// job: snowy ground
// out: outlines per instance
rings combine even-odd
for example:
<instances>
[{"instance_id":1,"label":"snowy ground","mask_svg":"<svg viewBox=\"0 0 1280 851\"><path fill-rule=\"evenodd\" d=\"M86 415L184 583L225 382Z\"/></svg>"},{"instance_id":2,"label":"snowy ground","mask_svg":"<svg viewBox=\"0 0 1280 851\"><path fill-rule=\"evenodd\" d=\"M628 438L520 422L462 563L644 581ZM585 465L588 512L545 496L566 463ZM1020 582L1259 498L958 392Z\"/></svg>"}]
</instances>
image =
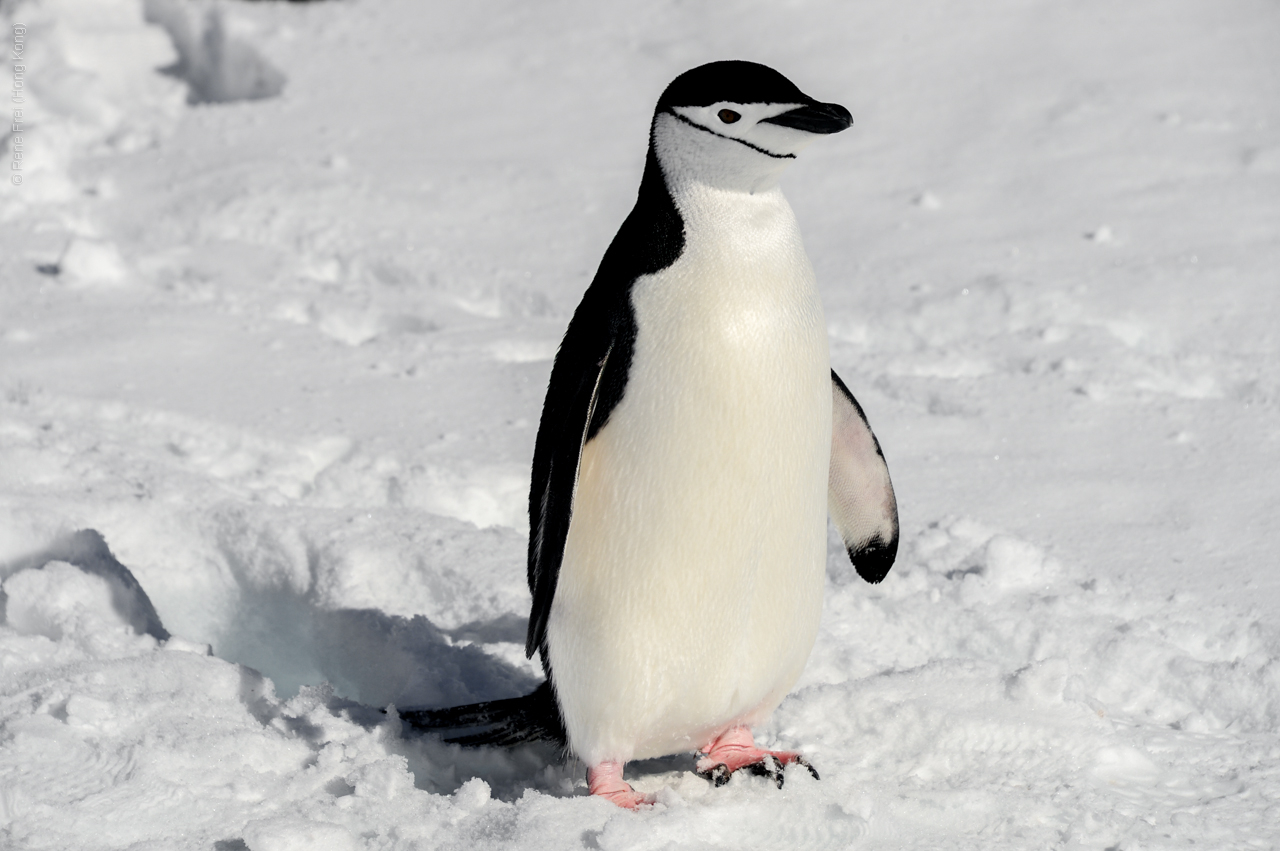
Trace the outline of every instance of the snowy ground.
<instances>
[{"instance_id":1,"label":"snowy ground","mask_svg":"<svg viewBox=\"0 0 1280 851\"><path fill-rule=\"evenodd\" d=\"M4 849L780 848L1268 848L1280 844L1280 579L1274 552L1280 460L1280 5L1266 0L712 3L420 3L413 0L184 4L137 0L23 0L0 3L6 40L24 23L23 130L7 137L5 170L21 147L23 183L0 185L0 838ZM513 695L536 681L523 655L525 495L536 420L555 345L606 244L635 197L652 101L675 73L714 58L750 58L776 66L812 94L850 107L855 128L808 150L785 182L823 286L835 365L870 414L895 476L905 535L899 564L881 587L861 584L834 549L824 627L804 678L762 735L806 751L824 779L793 775L781 793L750 777L710 790L684 757L635 766L636 786L662 791L656 808L633 814L583 796L582 769L539 752L467 752L409 735L377 709ZM98 529L114 557L75 538L76 529ZM132 576L155 607L138 609Z\"/></svg>"}]
</instances>

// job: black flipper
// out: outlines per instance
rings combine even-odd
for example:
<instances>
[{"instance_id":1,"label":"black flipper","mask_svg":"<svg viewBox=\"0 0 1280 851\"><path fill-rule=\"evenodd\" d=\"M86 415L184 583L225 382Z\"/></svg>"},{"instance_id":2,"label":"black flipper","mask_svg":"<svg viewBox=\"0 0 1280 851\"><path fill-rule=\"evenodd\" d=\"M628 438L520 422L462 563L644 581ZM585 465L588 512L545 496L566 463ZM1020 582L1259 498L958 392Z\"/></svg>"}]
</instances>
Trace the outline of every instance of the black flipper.
<instances>
[{"instance_id":1,"label":"black flipper","mask_svg":"<svg viewBox=\"0 0 1280 851\"><path fill-rule=\"evenodd\" d=\"M528 579L533 600L526 643L527 657L542 649L571 516L581 453L590 433L589 425L599 407L599 394L614 347L611 335L575 333L576 315L554 366L535 449L530 498L530 534L528 556ZM565 354L574 351L573 359Z\"/></svg>"},{"instance_id":2,"label":"black flipper","mask_svg":"<svg viewBox=\"0 0 1280 851\"><path fill-rule=\"evenodd\" d=\"M553 366L535 445L529 502L530 532L528 555L528 580L533 599L525 654L541 651L544 670L552 676L545 651L546 630L569 528L582 447L599 432L624 394L636 337L635 317L629 296L636 279L672 265L684 248L684 225L669 193L651 144L636 204L616 235L569 325Z\"/></svg>"},{"instance_id":3,"label":"black flipper","mask_svg":"<svg viewBox=\"0 0 1280 851\"><path fill-rule=\"evenodd\" d=\"M833 415L832 453L829 480L829 512L858 574L867 582L878 583L887 575L895 560L898 546L899 528L896 499L883 453L860 405L836 373L832 369Z\"/></svg>"},{"instance_id":4,"label":"black flipper","mask_svg":"<svg viewBox=\"0 0 1280 851\"><path fill-rule=\"evenodd\" d=\"M545 682L533 692L524 696L436 710L406 710L399 713L401 718L419 731L441 733L458 732L454 735L446 735L443 741L467 746L488 746L509 747L542 741L554 743L563 748L567 742L567 736L550 682Z\"/></svg>"}]
</instances>

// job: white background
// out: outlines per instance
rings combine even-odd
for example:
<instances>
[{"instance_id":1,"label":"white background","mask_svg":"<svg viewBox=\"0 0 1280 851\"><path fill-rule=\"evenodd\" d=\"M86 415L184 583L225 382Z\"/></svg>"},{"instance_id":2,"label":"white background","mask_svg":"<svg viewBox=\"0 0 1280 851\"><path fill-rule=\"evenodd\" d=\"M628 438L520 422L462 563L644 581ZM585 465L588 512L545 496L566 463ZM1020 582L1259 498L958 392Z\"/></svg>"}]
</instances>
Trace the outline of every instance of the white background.
<instances>
[{"instance_id":1,"label":"white background","mask_svg":"<svg viewBox=\"0 0 1280 851\"><path fill-rule=\"evenodd\" d=\"M180 5L127 0L28 0L0 7L7 24L26 23L24 131L10 136L0 197L0 542L7 610L0 634L0 846L18 848L450 848L877 847L1266 848L1280 840L1280 575L1275 564L1280 387L1280 6L1262 0L702 3L354 2ZM519 694L537 681L523 655L525 499L535 429L554 346L638 186L653 101L679 71L722 57L776 66L811 95L849 107L854 128L810 147L784 178L824 294L834 365L867 410L893 472L904 526L899 564L880 587L861 584L833 546L823 630L804 678L760 738L808 753L824 779L792 775L782 793L750 777L712 791L679 759L639 766L634 781L661 802L638 815L583 797L582 766L535 753L466 752L402 734L376 710ZM162 645L122 621L104 581L67 565L18 570L16 560L80 528L95 528L141 583L174 639ZM189 105L187 83L155 70L179 60L188 79L227 96L284 87L275 98ZM8 181L16 137L23 145L22 185Z\"/></svg>"}]
</instances>

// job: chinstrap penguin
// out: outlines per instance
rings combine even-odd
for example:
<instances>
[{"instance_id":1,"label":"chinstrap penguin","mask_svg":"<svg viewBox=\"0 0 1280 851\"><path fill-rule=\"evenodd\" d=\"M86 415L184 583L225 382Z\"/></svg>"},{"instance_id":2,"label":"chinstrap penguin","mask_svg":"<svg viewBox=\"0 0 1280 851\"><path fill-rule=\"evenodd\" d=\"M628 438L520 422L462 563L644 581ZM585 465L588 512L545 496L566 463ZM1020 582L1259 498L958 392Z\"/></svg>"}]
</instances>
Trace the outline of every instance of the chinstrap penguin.
<instances>
[{"instance_id":1,"label":"chinstrap penguin","mask_svg":"<svg viewBox=\"0 0 1280 851\"><path fill-rule=\"evenodd\" d=\"M539 652L548 681L528 696L451 709L406 711L402 717L424 730L478 730L451 738L459 743L509 745L541 738L559 741L587 764L589 790L630 808L650 801L622 780L626 761L696 750L699 772L719 785L740 767L767 774L781 786L783 765L803 761L798 754L757 749L749 729L769 716L800 676L817 634L824 588L828 513L841 535L858 574L872 583L884 578L896 557L898 510L884 457L859 404L830 367L826 328L815 280L791 209L777 186L782 172L812 140L850 127L848 110L809 98L779 72L753 62L727 61L700 66L676 77L657 101L639 195L571 320L554 363L536 441L532 472L528 579L533 598L526 652Z\"/></svg>"}]
</instances>

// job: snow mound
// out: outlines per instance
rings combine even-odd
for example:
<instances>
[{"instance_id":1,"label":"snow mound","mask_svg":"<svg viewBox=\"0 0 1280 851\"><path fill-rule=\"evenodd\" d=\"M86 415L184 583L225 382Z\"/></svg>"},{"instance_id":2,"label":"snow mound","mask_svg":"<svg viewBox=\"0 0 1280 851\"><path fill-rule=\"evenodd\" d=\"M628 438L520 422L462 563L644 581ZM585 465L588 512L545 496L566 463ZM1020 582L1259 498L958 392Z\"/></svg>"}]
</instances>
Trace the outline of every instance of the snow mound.
<instances>
[{"instance_id":1,"label":"snow mound","mask_svg":"<svg viewBox=\"0 0 1280 851\"><path fill-rule=\"evenodd\" d=\"M1139 811L1176 819L1183 836L1213 837L1243 824L1259 831L1268 816L1253 799L1274 789L1267 775L1240 774L1280 721L1280 635L1257 622L1207 617L1195 600L1152 600L1117 577L1089 577L1030 543L962 517L930 525L905 546L892 581L874 587L844 581L841 550L834 547L827 607L817 647L801 685L759 735L765 742L804 749L823 773L822 782L792 771L782 792L761 778L740 776L718 790L693 775L687 756L641 762L627 769L637 788L658 793L658 806L638 816L582 796L581 768L545 749L467 750L404 732L390 703L436 705L523 693L536 679L492 652L519 637L522 618L443 631L423 617L396 617L378 609L324 608L298 592L305 577L273 551L283 545L242 524L230 537L243 541L238 570L251 579L234 629L265 647L305 647L317 669L288 701L260 671L213 657L187 639L138 636L113 604L107 580L60 561L9 566L7 622L0 630L6 679L3 721L15 737L0 753L0 771L23 780L4 797L6 828L24 844L47 809L70 795L86 803L55 827L64 847L105 847L167 836L172 826L232 848L369 847L373 837L475 836L519 836L522 847L555 847L568 834L598 848L713 848L840 847L886 840L904 847L934 847L960 832L993 836L997 847L1036 847L1065 838L1083 848L1147 842L1160 827L1133 816ZM121 821L106 806L114 799L137 800L147 818ZM84 552L107 553L99 538L81 534ZM31 781L30 770L41 761L53 767ZM256 622L241 612L260 608Z\"/></svg>"},{"instance_id":2,"label":"snow mound","mask_svg":"<svg viewBox=\"0 0 1280 851\"><path fill-rule=\"evenodd\" d=\"M285 75L259 54L253 46L230 33L221 8L213 5L200 6L168 0L144 0L146 20L163 28L169 35L178 56L177 61L165 69L167 73L186 82L189 87L188 102L192 104L225 103L274 97L283 91L286 80Z\"/></svg>"},{"instance_id":3,"label":"snow mound","mask_svg":"<svg viewBox=\"0 0 1280 851\"><path fill-rule=\"evenodd\" d=\"M1151 834L1134 812L1174 814L1197 835L1214 836L1242 818L1257 832L1266 816L1247 802L1263 777L1241 778L1235 767L1266 744L1280 717L1280 632L1254 618L1241 619L1191 598L1154 599L1115 577L1061 564L1036 546L962 517L933 524L905 546L890 583L870 588L838 583L829 595L819 642L800 688L784 704L770 726L785 743L803 745L828 779L854 776L854 812L870 813L868 837L912 836L911 848L974 832L1000 837L1012 847L1051 844L1065 837L1083 848L1146 842ZM1213 807L1184 811L1184 801L1222 795ZM845 581L845 567L833 556L834 582Z\"/></svg>"},{"instance_id":4,"label":"snow mound","mask_svg":"<svg viewBox=\"0 0 1280 851\"><path fill-rule=\"evenodd\" d=\"M40 571L31 570L23 571L5 581L3 588L6 599L5 622L23 636L42 636L56 642L67 636L83 640L102 634L120 631L119 627L129 627L112 606L112 588L105 579L84 573L66 562L51 561Z\"/></svg>"},{"instance_id":5,"label":"snow mound","mask_svg":"<svg viewBox=\"0 0 1280 851\"><path fill-rule=\"evenodd\" d=\"M7 590L10 600L7 616L11 625L23 632L33 632L18 625L34 616L38 621L42 616L36 613L48 601L53 607L45 618L46 623L56 623L62 604L52 601L52 591L61 589L69 583L83 590L94 589L86 599L109 602L111 615L104 615L108 621L118 621L140 635L148 635L160 641L170 638L149 598L132 573L112 555L100 533L93 530L84 530L61 538L39 552L0 566L0 577L8 576L14 590ZM44 588L50 592L46 597L38 594L25 600L19 589ZM34 629L55 641L61 636L61 630ZM71 580L67 569L78 571L85 578ZM53 578L37 572L42 568L62 578ZM89 607L100 613L107 611L100 605L94 604ZM104 599L99 590L107 595Z\"/></svg>"},{"instance_id":6,"label":"snow mound","mask_svg":"<svg viewBox=\"0 0 1280 851\"><path fill-rule=\"evenodd\" d=\"M112 242L81 237L76 237L71 240L55 268L70 284L85 287L109 287L117 285L127 278L127 269L117 246Z\"/></svg>"},{"instance_id":7,"label":"snow mound","mask_svg":"<svg viewBox=\"0 0 1280 851\"><path fill-rule=\"evenodd\" d=\"M142 0L19 0L0 9L7 33L18 23L27 25L25 63L27 69L24 101L6 97L0 104L0 117L8 127L19 108L27 129L29 153L22 186L13 186L7 179L0 187L0 197L21 208L27 204L69 201L81 192L70 170L76 159L87 153L127 153L150 147L170 132L182 108L181 85L156 73L156 69L175 60L173 49L163 32L145 22Z\"/></svg>"}]
</instances>

